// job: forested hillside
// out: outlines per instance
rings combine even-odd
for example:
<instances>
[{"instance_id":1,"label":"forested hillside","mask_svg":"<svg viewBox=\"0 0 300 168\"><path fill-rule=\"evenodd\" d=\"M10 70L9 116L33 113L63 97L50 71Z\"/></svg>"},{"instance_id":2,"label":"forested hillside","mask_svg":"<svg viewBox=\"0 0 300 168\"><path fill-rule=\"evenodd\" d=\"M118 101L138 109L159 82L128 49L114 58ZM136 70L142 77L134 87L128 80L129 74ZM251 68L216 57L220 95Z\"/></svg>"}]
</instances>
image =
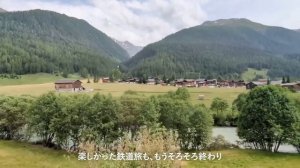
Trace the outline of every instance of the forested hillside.
<instances>
[{"instance_id":1,"label":"forested hillside","mask_svg":"<svg viewBox=\"0 0 300 168\"><path fill-rule=\"evenodd\" d=\"M160 75L183 77L188 77L192 75L199 74L203 77L217 77L231 79L240 78L240 75L249 68L262 69L268 69L268 75L271 77L279 77L285 75L300 77L300 64L299 59L294 59L300 51L300 33L295 31L278 27L267 26L249 21L245 19L229 19L227 20L222 20L206 22L201 25L183 30L169 36L158 42L148 45L140 52L130 60L125 63L131 73L135 75L140 75L144 74L153 76Z\"/></svg>"},{"instance_id":2,"label":"forested hillside","mask_svg":"<svg viewBox=\"0 0 300 168\"><path fill-rule=\"evenodd\" d=\"M129 58L125 50L122 48L106 35L88 24L86 21L77 19L53 12L38 10L18 12L10 12L0 13L0 73L12 73L21 74L43 72L49 73L56 72L62 72L71 73L83 71L87 71L92 74L99 75L108 74L112 68L116 67L118 63Z\"/></svg>"}]
</instances>

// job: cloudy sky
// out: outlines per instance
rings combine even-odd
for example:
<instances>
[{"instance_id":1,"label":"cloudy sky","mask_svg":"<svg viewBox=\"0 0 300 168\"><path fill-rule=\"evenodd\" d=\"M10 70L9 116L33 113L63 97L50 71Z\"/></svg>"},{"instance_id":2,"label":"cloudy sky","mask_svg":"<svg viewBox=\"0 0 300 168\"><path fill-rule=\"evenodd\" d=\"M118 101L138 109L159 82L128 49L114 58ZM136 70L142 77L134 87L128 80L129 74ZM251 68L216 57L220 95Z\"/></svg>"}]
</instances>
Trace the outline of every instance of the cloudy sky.
<instances>
[{"instance_id":1,"label":"cloudy sky","mask_svg":"<svg viewBox=\"0 0 300 168\"><path fill-rule=\"evenodd\" d=\"M268 25L280 26L292 29L300 29L300 0L0 0L0 8L10 11L37 9L51 10L71 16L86 20L92 25L113 38L123 41L127 40L137 45L145 45L159 40L170 34L182 29L198 25L207 20L214 20L224 18L245 18Z\"/></svg>"}]
</instances>

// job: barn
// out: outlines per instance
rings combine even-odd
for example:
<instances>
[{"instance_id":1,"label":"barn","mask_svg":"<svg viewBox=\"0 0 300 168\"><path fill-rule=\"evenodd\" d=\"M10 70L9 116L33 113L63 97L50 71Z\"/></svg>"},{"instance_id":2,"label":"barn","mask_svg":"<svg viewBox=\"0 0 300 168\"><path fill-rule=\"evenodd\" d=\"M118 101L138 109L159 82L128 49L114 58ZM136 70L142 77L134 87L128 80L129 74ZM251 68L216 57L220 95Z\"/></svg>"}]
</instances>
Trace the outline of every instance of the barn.
<instances>
[{"instance_id":1,"label":"barn","mask_svg":"<svg viewBox=\"0 0 300 168\"><path fill-rule=\"evenodd\" d=\"M79 91L84 90L84 87L81 86L82 82L79 80L66 79L62 79L55 82L55 89L58 91Z\"/></svg>"},{"instance_id":2,"label":"barn","mask_svg":"<svg viewBox=\"0 0 300 168\"><path fill-rule=\"evenodd\" d=\"M252 81L254 82L250 82L246 84L246 89L252 89L258 86L263 86L268 84L266 82Z\"/></svg>"},{"instance_id":3,"label":"barn","mask_svg":"<svg viewBox=\"0 0 300 168\"><path fill-rule=\"evenodd\" d=\"M300 92L300 82L296 82L292 83L287 83L281 84L281 86L287 88L296 92Z\"/></svg>"}]
</instances>

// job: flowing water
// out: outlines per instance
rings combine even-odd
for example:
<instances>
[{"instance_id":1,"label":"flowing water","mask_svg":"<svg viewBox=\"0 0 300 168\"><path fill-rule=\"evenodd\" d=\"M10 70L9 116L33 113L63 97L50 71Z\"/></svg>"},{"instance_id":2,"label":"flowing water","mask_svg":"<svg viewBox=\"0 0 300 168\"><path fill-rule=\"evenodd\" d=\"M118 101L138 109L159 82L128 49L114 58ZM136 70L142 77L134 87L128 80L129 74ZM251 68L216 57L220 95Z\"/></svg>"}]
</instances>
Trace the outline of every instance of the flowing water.
<instances>
[{"instance_id":1,"label":"flowing water","mask_svg":"<svg viewBox=\"0 0 300 168\"><path fill-rule=\"evenodd\" d=\"M236 144L237 144L237 141L241 141L237 135L237 128L235 127L214 127L213 130L213 136L221 135L224 136L225 140L231 143ZM279 149L279 152L292 153L297 153L296 149L291 145L286 144L282 144Z\"/></svg>"}]
</instances>

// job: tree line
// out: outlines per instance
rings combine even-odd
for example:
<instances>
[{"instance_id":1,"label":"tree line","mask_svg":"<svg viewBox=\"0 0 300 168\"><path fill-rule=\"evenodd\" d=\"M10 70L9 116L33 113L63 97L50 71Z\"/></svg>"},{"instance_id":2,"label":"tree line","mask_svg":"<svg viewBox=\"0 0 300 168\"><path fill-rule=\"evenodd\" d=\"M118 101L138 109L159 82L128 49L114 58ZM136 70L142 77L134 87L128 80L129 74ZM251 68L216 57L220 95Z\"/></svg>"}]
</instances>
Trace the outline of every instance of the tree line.
<instances>
[{"instance_id":1,"label":"tree line","mask_svg":"<svg viewBox=\"0 0 300 168\"><path fill-rule=\"evenodd\" d=\"M179 89L175 92L170 92L164 95L154 96L147 98L132 91L128 91L118 99L114 99L109 94L108 96L97 94L91 96L83 94L73 95L60 95L52 92L36 97L30 97L26 96L18 97L3 96L0 100L0 139L10 139L27 140L31 137L37 137L37 141L48 147L56 147L74 151L78 150L80 144L91 141L105 149L113 149L116 142L126 136L133 140L139 136L139 132L142 127L146 127L155 132L164 129L178 134L178 143L182 149L201 149L207 146L211 137L212 126L213 122L209 109L201 105L193 105L188 101L189 95L187 89Z\"/></svg>"}]
</instances>

